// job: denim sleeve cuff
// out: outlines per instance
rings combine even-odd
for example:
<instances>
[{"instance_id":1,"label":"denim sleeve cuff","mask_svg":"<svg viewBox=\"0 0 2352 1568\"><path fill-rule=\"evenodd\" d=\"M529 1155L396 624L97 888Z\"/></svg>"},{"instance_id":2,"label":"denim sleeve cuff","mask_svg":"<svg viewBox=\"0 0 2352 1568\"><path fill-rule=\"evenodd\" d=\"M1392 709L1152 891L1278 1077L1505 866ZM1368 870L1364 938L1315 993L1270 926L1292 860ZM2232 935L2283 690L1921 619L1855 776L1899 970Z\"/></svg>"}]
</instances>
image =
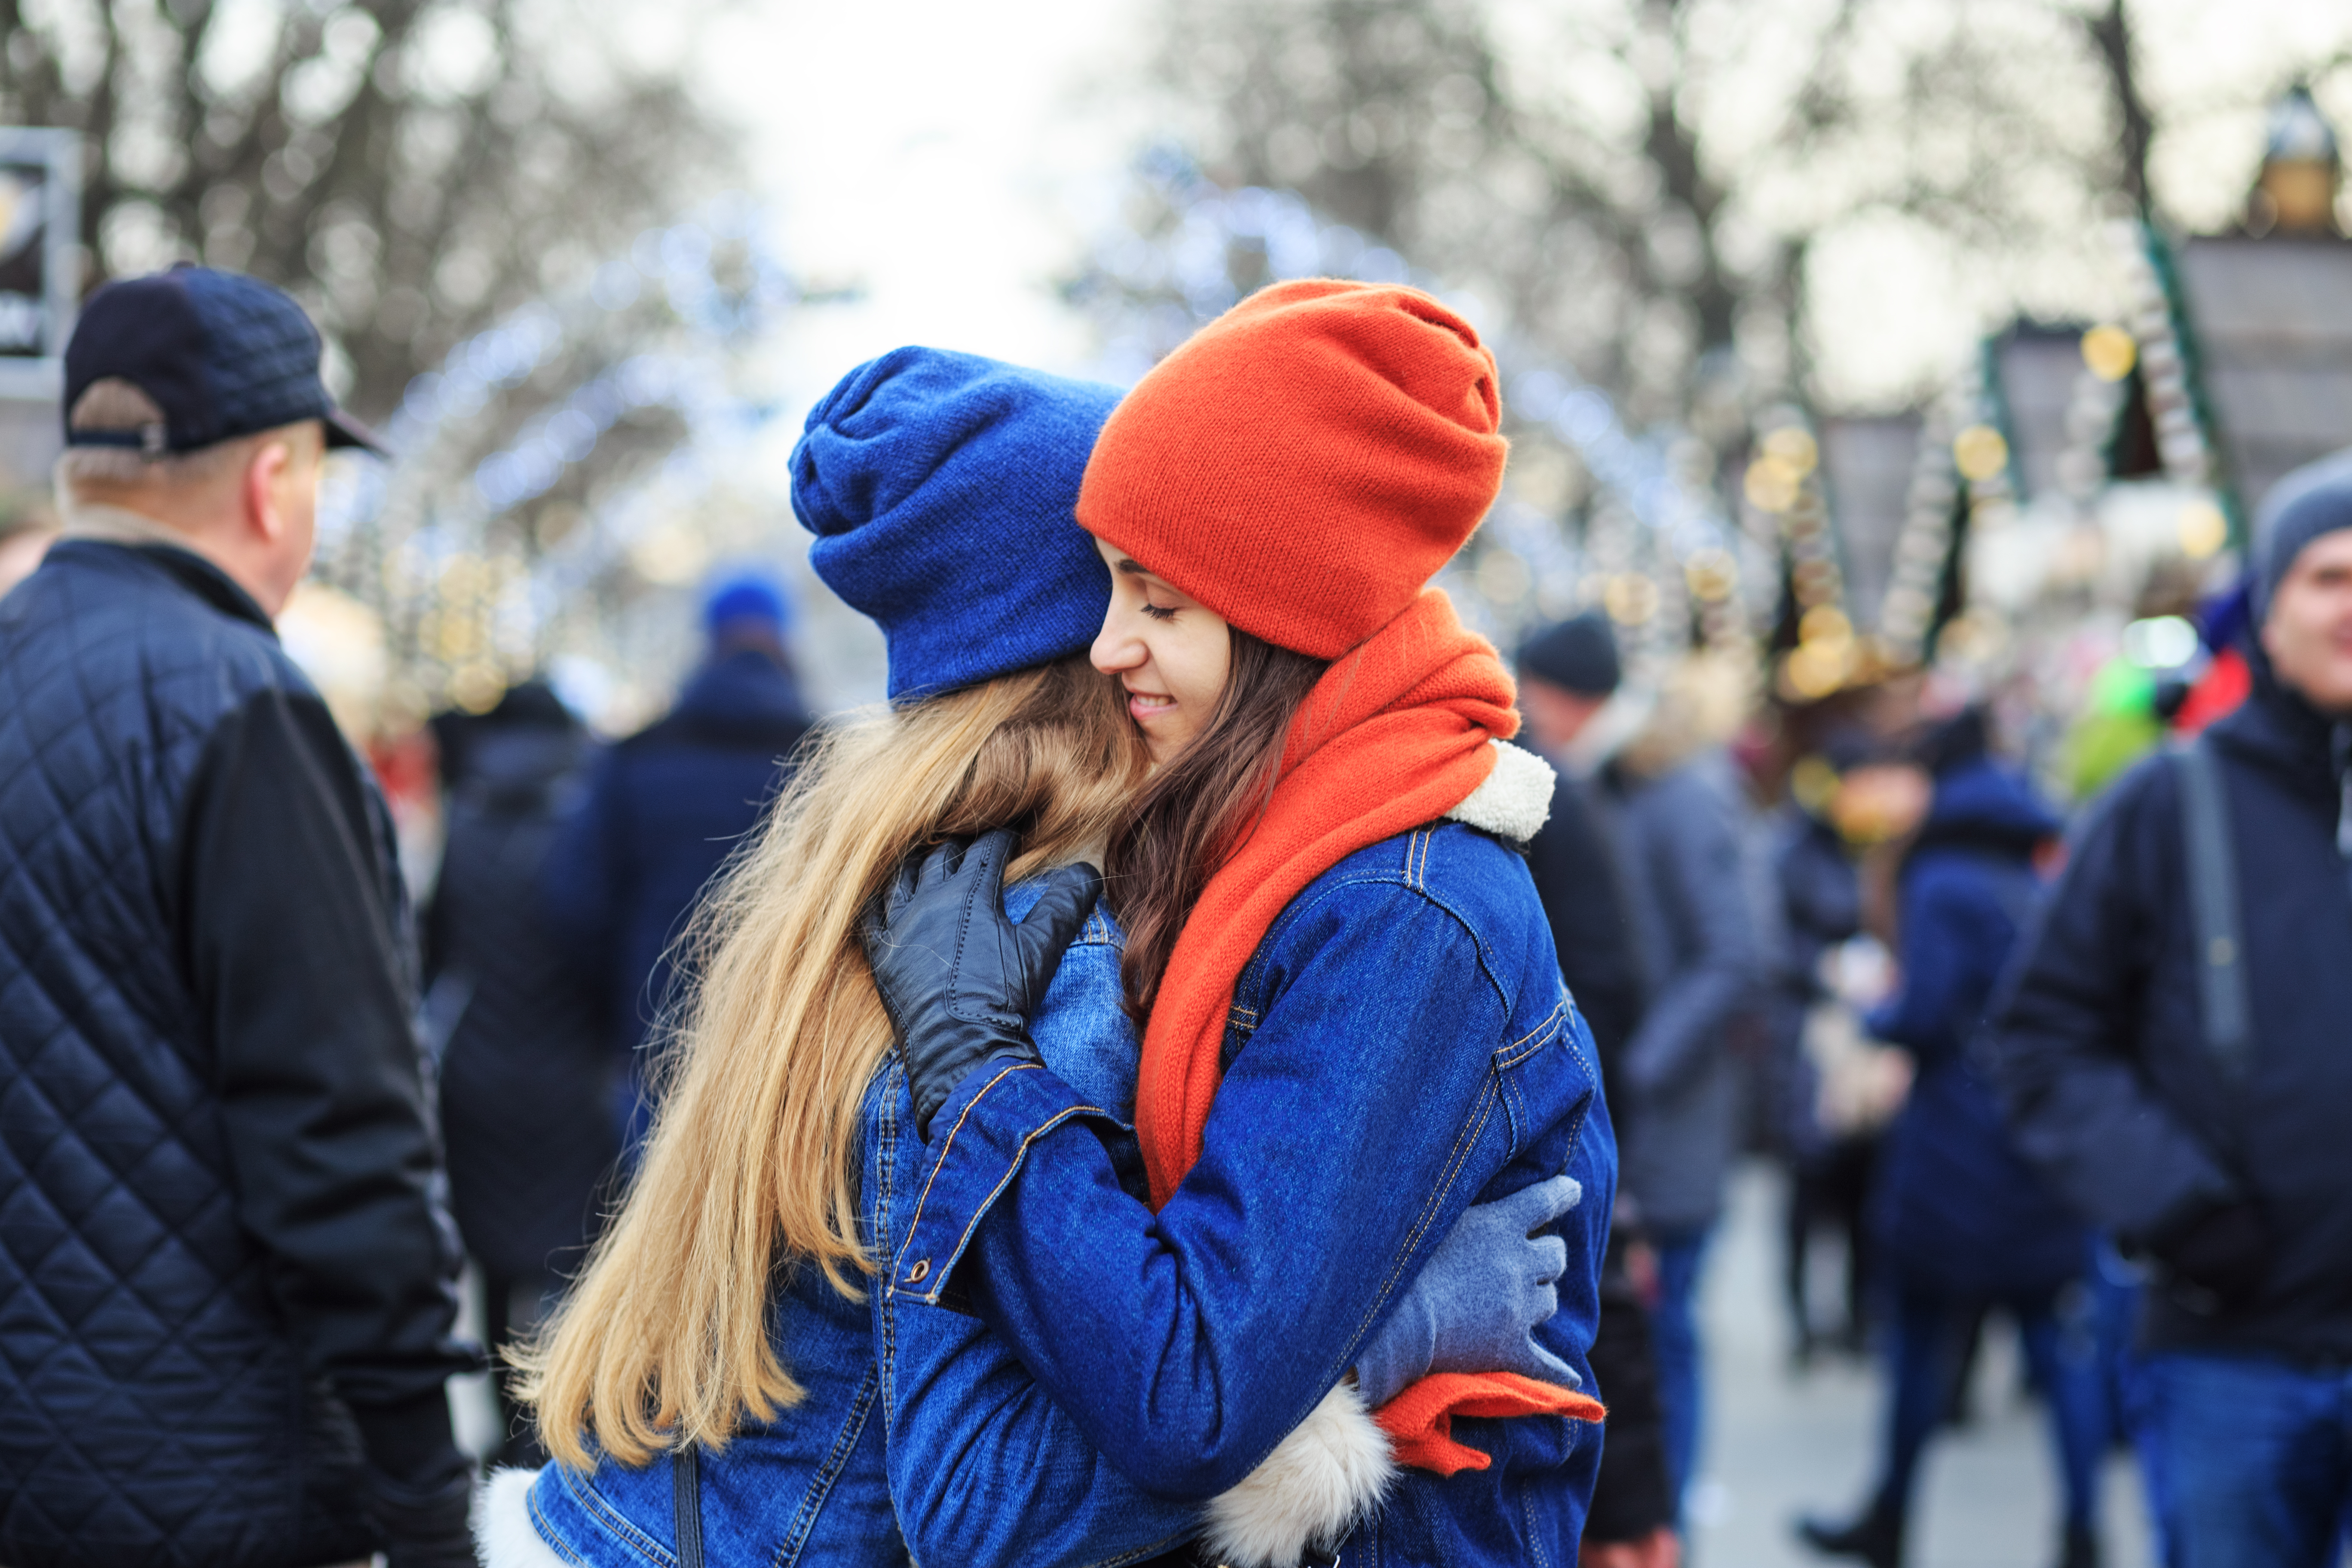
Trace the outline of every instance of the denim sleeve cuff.
<instances>
[{"instance_id":1,"label":"denim sleeve cuff","mask_svg":"<svg viewBox=\"0 0 2352 1568\"><path fill-rule=\"evenodd\" d=\"M972 1073L941 1107L931 1123L936 1140L913 1219L892 1267L888 1294L939 1306L950 1277L992 1204L1011 1187L1031 1146L1062 1123L1087 1117L1123 1126L1114 1112L1086 1101L1042 1065L999 1062Z\"/></svg>"}]
</instances>

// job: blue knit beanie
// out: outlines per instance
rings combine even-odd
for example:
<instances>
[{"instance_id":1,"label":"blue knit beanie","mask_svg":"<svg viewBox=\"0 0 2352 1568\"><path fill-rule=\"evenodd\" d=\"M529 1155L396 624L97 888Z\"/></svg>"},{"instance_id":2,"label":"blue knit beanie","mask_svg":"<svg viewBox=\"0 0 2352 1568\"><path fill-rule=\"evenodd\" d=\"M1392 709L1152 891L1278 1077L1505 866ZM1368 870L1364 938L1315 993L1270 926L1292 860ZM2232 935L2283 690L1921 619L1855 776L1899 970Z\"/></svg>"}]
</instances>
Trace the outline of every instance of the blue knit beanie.
<instances>
[{"instance_id":1,"label":"blue knit beanie","mask_svg":"<svg viewBox=\"0 0 2352 1568\"><path fill-rule=\"evenodd\" d=\"M971 355L908 346L866 363L846 376L812 410L792 459L793 511L817 537L809 555L815 574L846 602L881 626L888 647L888 696L894 700L936 695L1087 649L1097 634L1109 601L1110 579L1091 539L1076 522L1072 512L1093 443L1121 393Z\"/></svg>"},{"instance_id":2,"label":"blue knit beanie","mask_svg":"<svg viewBox=\"0 0 2352 1568\"><path fill-rule=\"evenodd\" d=\"M2352 526L2352 452L2342 452L2301 467L2279 479L2263 500L2254 525L2252 552L2252 616L2257 627L2266 619L2272 597L2304 548L2320 535Z\"/></svg>"}]
</instances>

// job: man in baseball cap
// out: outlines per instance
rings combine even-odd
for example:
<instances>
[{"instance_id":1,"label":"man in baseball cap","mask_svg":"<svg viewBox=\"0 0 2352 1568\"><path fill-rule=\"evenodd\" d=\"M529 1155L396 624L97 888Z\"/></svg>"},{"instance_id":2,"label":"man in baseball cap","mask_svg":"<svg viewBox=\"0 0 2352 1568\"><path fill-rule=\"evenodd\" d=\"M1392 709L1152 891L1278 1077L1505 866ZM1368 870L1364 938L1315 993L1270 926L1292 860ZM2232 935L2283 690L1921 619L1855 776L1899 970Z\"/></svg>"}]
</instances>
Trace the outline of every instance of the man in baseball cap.
<instances>
[{"instance_id":1,"label":"man in baseball cap","mask_svg":"<svg viewBox=\"0 0 2352 1568\"><path fill-rule=\"evenodd\" d=\"M0 1296L10 1303L0 1378L13 1394L0 1465L0 1563L184 1561L301 1568L387 1555L395 1568L468 1564L469 1463L453 1442L444 1382L478 1360L454 1335L458 1256L412 1018L410 921L382 797L271 626L309 564L324 451L375 443L333 405L320 378L320 340L294 300L257 279L192 267L110 284L90 298L66 353L65 451L56 468L63 538L0 605Z\"/></svg>"}]
</instances>

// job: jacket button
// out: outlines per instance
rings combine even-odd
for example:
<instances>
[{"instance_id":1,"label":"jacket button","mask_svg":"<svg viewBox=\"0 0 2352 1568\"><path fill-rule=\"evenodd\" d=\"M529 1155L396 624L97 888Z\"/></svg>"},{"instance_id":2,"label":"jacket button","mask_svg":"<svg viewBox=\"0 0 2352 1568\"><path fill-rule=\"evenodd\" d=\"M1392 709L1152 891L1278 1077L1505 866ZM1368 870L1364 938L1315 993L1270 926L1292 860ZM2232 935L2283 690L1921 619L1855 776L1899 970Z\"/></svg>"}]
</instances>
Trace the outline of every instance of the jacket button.
<instances>
[{"instance_id":1,"label":"jacket button","mask_svg":"<svg viewBox=\"0 0 2352 1568\"><path fill-rule=\"evenodd\" d=\"M919 1283L927 1277L930 1267L929 1260L926 1258L918 1261L910 1269L908 1278L908 1283Z\"/></svg>"}]
</instances>

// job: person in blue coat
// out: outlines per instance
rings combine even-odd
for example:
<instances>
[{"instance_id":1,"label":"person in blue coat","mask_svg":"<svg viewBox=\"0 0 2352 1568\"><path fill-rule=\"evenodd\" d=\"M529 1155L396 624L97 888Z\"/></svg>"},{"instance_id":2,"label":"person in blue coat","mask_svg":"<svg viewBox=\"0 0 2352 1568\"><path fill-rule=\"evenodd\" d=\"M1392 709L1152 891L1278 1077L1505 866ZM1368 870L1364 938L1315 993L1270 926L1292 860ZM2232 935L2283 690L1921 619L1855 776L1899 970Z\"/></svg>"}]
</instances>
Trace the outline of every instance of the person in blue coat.
<instances>
[{"instance_id":1,"label":"person in blue coat","mask_svg":"<svg viewBox=\"0 0 2352 1568\"><path fill-rule=\"evenodd\" d=\"M1871 1220L1891 1300L1886 1443L1877 1490L1862 1517L1848 1525L1806 1521L1800 1532L1815 1549L1886 1568L1900 1564L1917 1464L1948 1405L1958 1356L1973 1320L1989 1305L2003 1306L2016 1320L2030 1369L2049 1406L2065 1489L2063 1568L2092 1568L2096 1562L2097 1467L2105 1439L2095 1368L2070 1340L2060 1313L2060 1294L2081 1276L2087 1254L2085 1228L2019 1156L1991 1091L1968 1056L1994 988L2039 892L2034 858L2061 826L2021 775L1990 755L1985 714L1973 708L1936 728L1917 755L1934 784L1926 816L1901 865L1898 898L1899 989L1866 1018L1870 1033L1907 1051L1916 1068L1909 1098L1887 1135L1872 1199Z\"/></svg>"},{"instance_id":2,"label":"person in blue coat","mask_svg":"<svg viewBox=\"0 0 2352 1568\"><path fill-rule=\"evenodd\" d=\"M790 612L780 586L764 574L749 571L716 583L702 606L709 654L664 718L614 745L592 764L585 789L546 858L541 884L546 909L583 983L602 994L616 1048L625 1063L616 1108L626 1157L633 1161L647 1129L651 1064L644 1053L665 1007L675 1000L676 945L698 899L790 776L790 761L809 728L784 646Z\"/></svg>"}]
</instances>

